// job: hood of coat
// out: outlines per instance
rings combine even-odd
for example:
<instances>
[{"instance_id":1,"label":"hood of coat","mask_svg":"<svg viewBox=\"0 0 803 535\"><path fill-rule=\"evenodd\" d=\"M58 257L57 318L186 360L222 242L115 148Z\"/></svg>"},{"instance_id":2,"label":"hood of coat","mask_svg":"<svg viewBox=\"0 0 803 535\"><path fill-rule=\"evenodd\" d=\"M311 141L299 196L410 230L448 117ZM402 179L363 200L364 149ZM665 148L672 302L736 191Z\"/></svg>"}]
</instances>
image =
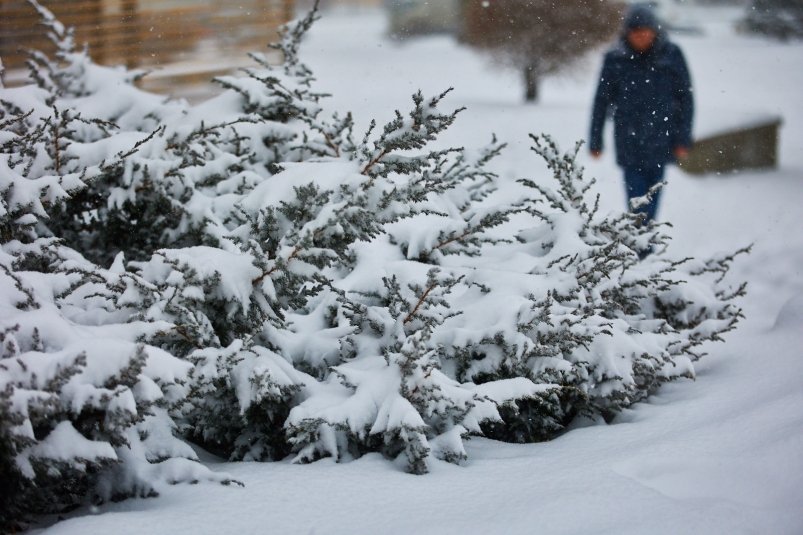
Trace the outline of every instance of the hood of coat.
<instances>
[{"instance_id":1,"label":"hood of coat","mask_svg":"<svg viewBox=\"0 0 803 535\"><path fill-rule=\"evenodd\" d=\"M665 33L659 19L651 7L645 4L634 4L629 8L624 17L622 29L620 37L620 43L626 53L630 54L635 53L642 56L648 56L653 54L656 50L660 50L664 45L666 41ZM652 47L645 52L641 53L634 51L628 42L627 37L628 32L637 28L648 28L656 31L656 38Z\"/></svg>"},{"instance_id":2,"label":"hood of coat","mask_svg":"<svg viewBox=\"0 0 803 535\"><path fill-rule=\"evenodd\" d=\"M623 22L623 34L625 34L630 30L637 28L648 28L657 32L661 32L661 25L659 20L652 8L645 4L635 4L630 7L625 15Z\"/></svg>"}]
</instances>

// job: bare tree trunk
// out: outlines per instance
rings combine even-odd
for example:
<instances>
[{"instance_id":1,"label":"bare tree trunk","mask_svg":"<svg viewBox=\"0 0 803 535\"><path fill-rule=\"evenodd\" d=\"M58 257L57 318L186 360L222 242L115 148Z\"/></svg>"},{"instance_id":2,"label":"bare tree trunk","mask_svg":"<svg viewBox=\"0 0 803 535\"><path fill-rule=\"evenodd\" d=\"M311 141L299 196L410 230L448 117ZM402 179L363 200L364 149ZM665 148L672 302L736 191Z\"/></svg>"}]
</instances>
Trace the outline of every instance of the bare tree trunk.
<instances>
[{"instance_id":1,"label":"bare tree trunk","mask_svg":"<svg viewBox=\"0 0 803 535\"><path fill-rule=\"evenodd\" d=\"M539 80L538 71L536 67L532 65L524 67L525 95L525 100L528 102L537 102L539 95Z\"/></svg>"}]
</instances>

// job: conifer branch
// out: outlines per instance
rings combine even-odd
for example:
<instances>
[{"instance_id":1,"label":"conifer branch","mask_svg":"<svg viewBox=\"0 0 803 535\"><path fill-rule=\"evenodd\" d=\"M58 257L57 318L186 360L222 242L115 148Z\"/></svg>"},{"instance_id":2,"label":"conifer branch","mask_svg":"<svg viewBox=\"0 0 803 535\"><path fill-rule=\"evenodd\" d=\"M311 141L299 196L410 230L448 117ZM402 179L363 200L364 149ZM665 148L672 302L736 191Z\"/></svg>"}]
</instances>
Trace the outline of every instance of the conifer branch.
<instances>
[{"instance_id":1,"label":"conifer branch","mask_svg":"<svg viewBox=\"0 0 803 535\"><path fill-rule=\"evenodd\" d=\"M277 262L273 267L262 274L256 278L252 280L252 284L256 285L263 281L266 278L271 276L275 272L279 270L280 264ZM302 249L301 245L296 245L289 256L284 262L288 263L297 257L301 253Z\"/></svg>"},{"instance_id":2,"label":"conifer branch","mask_svg":"<svg viewBox=\"0 0 803 535\"><path fill-rule=\"evenodd\" d=\"M55 106L52 106L55 119L52 124L53 133L54 155L54 170L57 175L61 175L61 153L59 123L60 125L59 117L59 113Z\"/></svg>"},{"instance_id":3,"label":"conifer branch","mask_svg":"<svg viewBox=\"0 0 803 535\"><path fill-rule=\"evenodd\" d=\"M478 228L470 228L465 231L461 234L442 241L437 244L433 247L433 250L437 250L442 248L452 243L457 242L473 234L481 229Z\"/></svg>"},{"instance_id":4,"label":"conifer branch","mask_svg":"<svg viewBox=\"0 0 803 535\"><path fill-rule=\"evenodd\" d=\"M431 291L435 289L439 284L436 282L432 282L425 290L412 310L403 320L403 324L406 324L413 320L419 309L426 300Z\"/></svg>"},{"instance_id":5,"label":"conifer branch","mask_svg":"<svg viewBox=\"0 0 803 535\"><path fill-rule=\"evenodd\" d=\"M387 148L383 150L366 164L361 171L361 174L368 176L370 176L370 180L369 180L367 185L371 185L377 176L369 175L369 173L375 165L379 163L382 159L390 153L390 149Z\"/></svg>"},{"instance_id":6,"label":"conifer branch","mask_svg":"<svg viewBox=\"0 0 803 535\"><path fill-rule=\"evenodd\" d=\"M138 152L142 146L157 136L163 134L166 130L166 125L162 125L142 139L136 142L134 146L127 151L121 151L116 154L116 158L120 161L127 159ZM114 165L108 166L109 167L113 167Z\"/></svg>"}]
</instances>

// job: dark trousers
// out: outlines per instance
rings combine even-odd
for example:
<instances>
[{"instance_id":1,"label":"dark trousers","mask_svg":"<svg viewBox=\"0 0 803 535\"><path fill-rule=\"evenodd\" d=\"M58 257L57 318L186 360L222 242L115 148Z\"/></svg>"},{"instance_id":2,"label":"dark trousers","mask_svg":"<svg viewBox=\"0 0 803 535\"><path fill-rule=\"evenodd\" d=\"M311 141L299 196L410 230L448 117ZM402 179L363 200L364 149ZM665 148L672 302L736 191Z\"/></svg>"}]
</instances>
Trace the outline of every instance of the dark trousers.
<instances>
[{"instance_id":1,"label":"dark trousers","mask_svg":"<svg viewBox=\"0 0 803 535\"><path fill-rule=\"evenodd\" d=\"M632 208L630 203L635 198L645 196L650 188L661 182L664 176L665 166L657 166L648 170L636 168L624 168L624 178L628 200L628 208L638 213L645 213L648 221L655 219L658 207L661 191L659 188L653 195L651 201L636 208Z\"/></svg>"}]
</instances>

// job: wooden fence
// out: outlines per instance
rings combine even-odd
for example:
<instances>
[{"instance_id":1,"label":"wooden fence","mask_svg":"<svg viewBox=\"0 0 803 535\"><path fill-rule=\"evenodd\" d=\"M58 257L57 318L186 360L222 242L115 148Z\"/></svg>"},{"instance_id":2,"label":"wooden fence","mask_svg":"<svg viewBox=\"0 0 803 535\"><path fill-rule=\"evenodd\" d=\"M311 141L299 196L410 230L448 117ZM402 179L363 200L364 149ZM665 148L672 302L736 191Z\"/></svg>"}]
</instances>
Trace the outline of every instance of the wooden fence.
<instances>
[{"instance_id":1,"label":"wooden fence","mask_svg":"<svg viewBox=\"0 0 803 535\"><path fill-rule=\"evenodd\" d=\"M88 43L92 58L100 64L124 64L130 67L150 67L184 64L180 72L192 73L194 64L200 71L210 55L236 62L249 50L264 50L266 45L276 39L278 27L293 18L294 0L238 0L234 2L211 0L38 0L66 25L75 27L77 43ZM6 71L24 66L25 49L35 48L50 51L49 43L43 38L43 30L35 10L24 0L0 0L0 52Z\"/></svg>"}]
</instances>

